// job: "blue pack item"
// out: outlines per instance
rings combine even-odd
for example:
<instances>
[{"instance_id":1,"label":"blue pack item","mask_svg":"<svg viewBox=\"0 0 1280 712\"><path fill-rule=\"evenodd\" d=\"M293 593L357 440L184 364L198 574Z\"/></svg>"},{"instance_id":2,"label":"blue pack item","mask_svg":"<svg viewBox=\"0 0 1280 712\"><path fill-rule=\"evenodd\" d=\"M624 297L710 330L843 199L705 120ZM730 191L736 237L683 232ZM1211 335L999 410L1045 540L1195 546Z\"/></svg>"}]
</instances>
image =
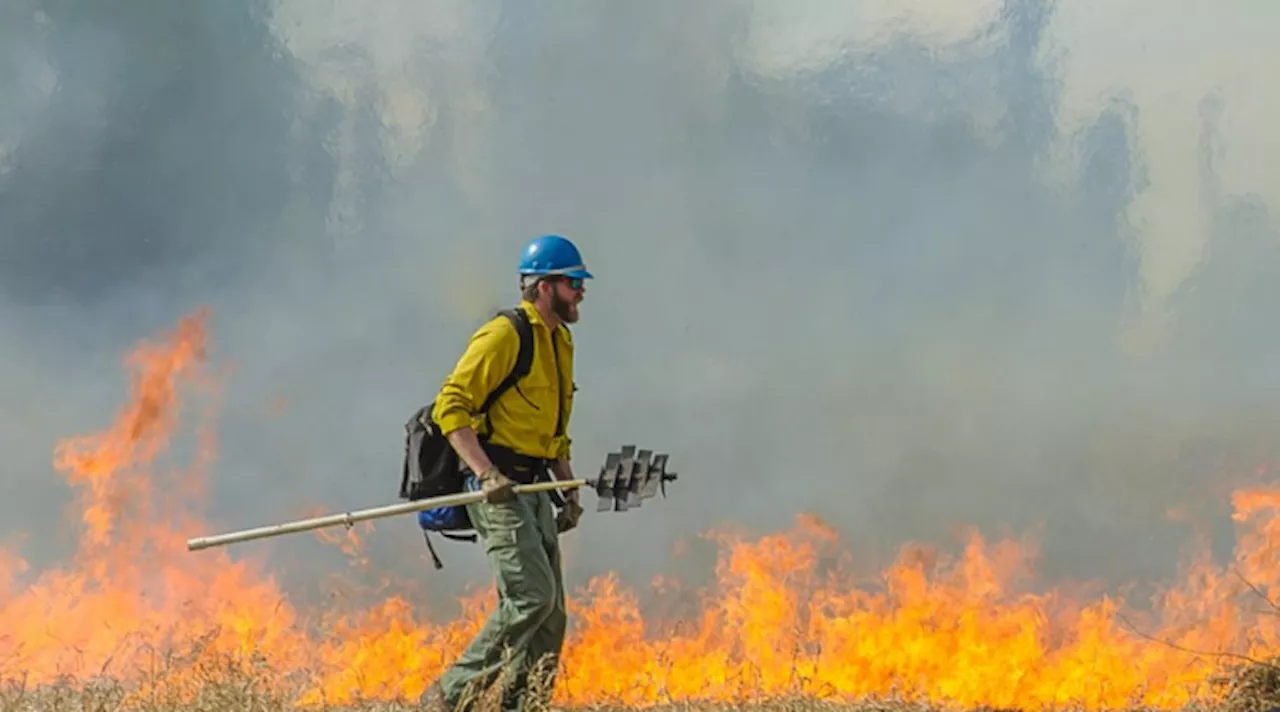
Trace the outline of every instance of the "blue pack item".
<instances>
[{"instance_id":1,"label":"blue pack item","mask_svg":"<svg viewBox=\"0 0 1280 712\"><path fill-rule=\"evenodd\" d=\"M427 531L435 531L444 534L460 531L468 531L472 529L472 524L464 506L449 506L426 510L418 512L418 521L421 528ZM459 538L475 541L475 537L472 535Z\"/></svg>"},{"instance_id":2,"label":"blue pack item","mask_svg":"<svg viewBox=\"0 0 1280 712\"><path fill-rule=\"evenodd\" d=\"M404 461L399 497L411 501L463 492L465 485L462 464L459 457L432 417L434 401L415 412L405 425ZM442 568L442 563L436 554L429 537L429 532L436 532L447 538L474 542L478 540L464 504L427 509L419 513L418 520L436 569ZM529 373L532 363L534 339L531 325L524 311L517 308L498 312L512 322L519 336L520 346L516 362L508 376L488 395L479 412L486 414L499 397Z\"/></svg>"}]
</instances>

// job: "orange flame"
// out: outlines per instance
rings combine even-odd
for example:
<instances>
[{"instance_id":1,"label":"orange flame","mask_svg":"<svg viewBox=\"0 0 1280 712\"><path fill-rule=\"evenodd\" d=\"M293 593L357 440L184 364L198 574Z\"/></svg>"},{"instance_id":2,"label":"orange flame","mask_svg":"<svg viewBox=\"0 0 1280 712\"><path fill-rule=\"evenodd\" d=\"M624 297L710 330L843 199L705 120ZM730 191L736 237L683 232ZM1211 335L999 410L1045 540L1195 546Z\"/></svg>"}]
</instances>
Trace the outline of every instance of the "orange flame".
<instances>
[{"instance_id":1,"label":"orange flame","mask_svg":"<svg viewBox=\"0 0 1280 712\"><path fill-rule=\"evenodd\" d=\"M1234 494L1235 518L1242 528L1234 569L1216 568L1204 554L1190 561L1178 585L1168 587L1145 616L1126 609L1124 601L1057 590L1030 591L1034 547L1014 540L989 544L975 533L954 561L923 547L905 547L894 564L870 579L860 578L834 531L813 516L799 516L792 530L755 539L716 533L722 553L714 586L702 595L696 613L679 619L645 620L637 594L611 575L592 580L571 600L571 631L556 695L560 704L641 704L700 699L739 701L749 697L800 694L848 699L887 696L960 705L1039 709L1074 704L1092 708L1177 707L1210 694L1209 680L1229 659L1216 652L1263 658L1276 646L1278 615L1256 603L1280 596L1280 489L1251 489ZM45 569L23 588L27 565L16 553L0 549L0 674L42 684L66 675L136 679L169 652L186 656L189 663L226 655L266 662L277 684L304 670L315 674L300 704L335 704L370 698L414 698L467 643L494 602L491 590L465 601L461 617L441 625L424 622L406 600L391 595L367 610L301 612L261 567L216 550L191 555L183 545L186 535L205 529L183 502L198 501L203 471L213 456L213 430L200 430L194 465L157 489L156 462L178 434L181 388L191 384L217 395L206 367L206 314L199 311L157 342L143 342L125 361L132 374L132 395L111 426L99 433L61 442L54 463L79 491L83 524L77 553L65 566ZM664 578L654 581L660 595L680 596L680 586ZM350 534L342 540L349 554L359 557L359 539Z\"/></svg>"}]
</instances>

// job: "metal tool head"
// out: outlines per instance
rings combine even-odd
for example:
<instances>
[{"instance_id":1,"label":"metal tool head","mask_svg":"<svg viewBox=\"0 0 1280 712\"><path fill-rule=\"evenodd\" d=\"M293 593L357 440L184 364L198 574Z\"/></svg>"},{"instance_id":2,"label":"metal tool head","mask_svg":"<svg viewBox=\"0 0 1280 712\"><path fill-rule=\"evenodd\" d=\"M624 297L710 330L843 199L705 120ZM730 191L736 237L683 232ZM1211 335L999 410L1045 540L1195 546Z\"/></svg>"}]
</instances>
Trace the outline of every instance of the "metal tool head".
<instances>
[{"instance_id":1,"label":"metal tool head","mask_svg":"<svg viewBox=\"0 0 1280 712\"><path fill-rule=\"evenodd\" d=\"M597 511L624 511L641 506L643 500L654 497L660 490L665 498L665 482L677 479L678 474L666 472L668 454L653 454L652 450L638 449L633 445L625 445L617 452L608 454L597 478L587 480L598 496Z\"/></svg>"}]
</instances>

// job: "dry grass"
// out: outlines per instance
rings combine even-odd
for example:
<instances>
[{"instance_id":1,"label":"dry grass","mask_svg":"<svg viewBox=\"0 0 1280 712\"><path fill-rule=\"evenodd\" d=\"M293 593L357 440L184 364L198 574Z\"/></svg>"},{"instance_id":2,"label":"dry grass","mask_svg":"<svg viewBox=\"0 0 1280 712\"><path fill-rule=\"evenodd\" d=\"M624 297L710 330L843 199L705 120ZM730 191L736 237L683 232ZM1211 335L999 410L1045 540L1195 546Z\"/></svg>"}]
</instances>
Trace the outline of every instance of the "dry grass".
<instances>
[{"instance_id":1,"label":"dry grass","mask_svg":"<svg viewBox=\"0 0 1280 712\"><path fill-rule=\"evenodd\" d=\"M343 705L299 705L297 694L306 687L307 680L286 680L273 675L260 661L163 665L127 685L115 679L64 679L51 684L31 685L20 679L0 679L0 712L301 712L404 712L418 709L416 700L376 701ZM663 704L645 708L647 712L719 712L723 710L749 710L753 712L958 712L947 708L895 700L833 702L810 697L754 698L749 695L736 702L696 702ZM1280 659L1244 663L1216 681L1224 696L1217 704L1197 704L1181 712L1280 712ZM552 712L557 707L546 703L545 674L532 674L526 712ZM468 712L500 712L498 684L463 701ZM581 708L594 712L633 709L607 704ZM964 712L1006 712L991 708Z\"/></svg>"}]
</instances>

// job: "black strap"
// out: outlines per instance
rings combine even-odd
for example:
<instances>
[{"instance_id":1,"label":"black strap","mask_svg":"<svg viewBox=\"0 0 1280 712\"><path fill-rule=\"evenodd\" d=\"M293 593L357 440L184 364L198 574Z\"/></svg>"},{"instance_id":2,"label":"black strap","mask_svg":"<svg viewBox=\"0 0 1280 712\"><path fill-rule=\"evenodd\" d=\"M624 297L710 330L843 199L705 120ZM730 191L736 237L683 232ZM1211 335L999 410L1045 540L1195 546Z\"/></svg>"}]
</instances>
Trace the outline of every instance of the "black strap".
<instances>
[{"instance_id":1,"label":"black strap","mask_svg":"<svg viewBox=\"0 0 1280 712\"><path fill-rule=\"evenodd\" d=\"M525 312L518 308L502 310L500 314L510 320L517 332L520 344L515 365L507 376L488 396L480 408L485 417L486 430L491 434L493 429L489 413L490 409L503 394L529 373L532 364L534 343L531 325Z\"/></svg>"},{"instance_id":2,"label":"black strap","mask_svg":"<svg viewBox=\"0 0 1280 712\"><path fill-rule=\"evenodd\" d=\"M435 551L430 539L429 532L424 529L423 532L425 542L433 561L434 568L438 570L442 569L443 564Z\"/></svg>"}]
</instances>

